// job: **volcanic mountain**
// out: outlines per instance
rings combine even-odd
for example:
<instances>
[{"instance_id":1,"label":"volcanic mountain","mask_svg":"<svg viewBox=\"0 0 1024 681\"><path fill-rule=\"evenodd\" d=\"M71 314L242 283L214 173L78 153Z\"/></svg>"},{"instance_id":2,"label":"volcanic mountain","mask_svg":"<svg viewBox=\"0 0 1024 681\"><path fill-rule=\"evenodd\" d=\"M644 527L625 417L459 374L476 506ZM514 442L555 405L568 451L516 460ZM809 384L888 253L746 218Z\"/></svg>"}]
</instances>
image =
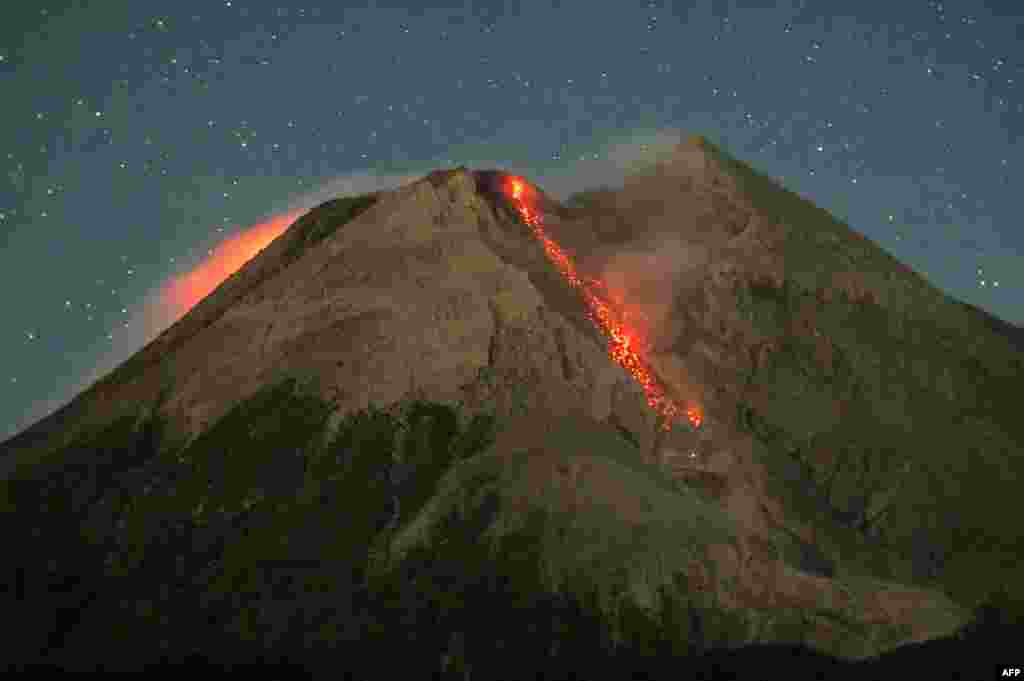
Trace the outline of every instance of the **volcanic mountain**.
<instances>
[{"instance_id":1,"label":"volcanic mountain","mask_svg":"<svg viewBox=\"0 0 1024 681\"><path fill-rule=\"evenodd\" d=\"M645 660L670 660L675 674L719 661L716 651L794 646L785 664L875 660L963 635L984 612L1021 617L1024 531L1008 507L1024 477L1024 427L1009 396L1024 374L1019 330L949 297L864 237L702 138L693 138L612 188L583 192L560 204L528 179L496 170L446 169L394 190L330 201L310 211L150 344L53 415L2 445L6 600L9 663L134 667L153 661L318 660L360 678L393 677L404 663L423 671L504 678L634 669Z\"/></svg>"}]
</instances>

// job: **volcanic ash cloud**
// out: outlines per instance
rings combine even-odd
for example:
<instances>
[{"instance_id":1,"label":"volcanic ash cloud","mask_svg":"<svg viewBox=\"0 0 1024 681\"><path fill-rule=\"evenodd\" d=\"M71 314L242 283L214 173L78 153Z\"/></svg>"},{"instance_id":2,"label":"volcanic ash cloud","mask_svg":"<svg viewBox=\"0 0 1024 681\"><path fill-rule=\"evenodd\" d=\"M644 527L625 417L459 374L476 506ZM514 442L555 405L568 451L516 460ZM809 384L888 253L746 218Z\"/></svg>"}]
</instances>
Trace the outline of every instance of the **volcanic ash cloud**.
<instances>
[{"instance_id":1,"label":"volcanic ash cloud","mask_svg":"<svg viewBox=\"0 0 1024 681\"><path fill-rule=\"evenodd\" d=\"M637 327L651 347L656 347L669 331L670 313L675 297L688 278L696 275L709 258L706 247L686 242L673 235L662 235L642 247L618 252L609 257L601 269L601 275L608 289L611 299L631 323Z\"/></svg>"}]
</instances>

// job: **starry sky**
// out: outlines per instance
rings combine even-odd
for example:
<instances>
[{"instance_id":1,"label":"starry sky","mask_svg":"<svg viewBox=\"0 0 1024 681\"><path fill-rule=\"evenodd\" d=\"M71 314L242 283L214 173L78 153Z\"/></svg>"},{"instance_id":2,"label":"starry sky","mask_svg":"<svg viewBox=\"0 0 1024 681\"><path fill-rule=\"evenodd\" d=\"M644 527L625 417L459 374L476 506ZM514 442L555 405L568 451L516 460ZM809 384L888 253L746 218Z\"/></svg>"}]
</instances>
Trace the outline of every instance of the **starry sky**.
<instances>
[{"instance_id":1,"label":"starry sky","mask_svg":"<svg viewBox=\"0 0 1024 681\"><path fill-rule=\"evenodd\" d=\"M632 165L679 138L666 131L702 134L844 220L951 294L1014 323L1024 324L1024 237L1014 192L1024 160L1024 6L1018 0L690 2L666 0L485 2L432 0L333 2L320 6L233 0L115 0L64 2L39 1L7 8L0 29L0 182L0 440L46 415L137 351L305 210L334 196L398 186L435 168L459 164L520 172L558 198L590 186L617 184Z\"/></svg>"}]
</instances>

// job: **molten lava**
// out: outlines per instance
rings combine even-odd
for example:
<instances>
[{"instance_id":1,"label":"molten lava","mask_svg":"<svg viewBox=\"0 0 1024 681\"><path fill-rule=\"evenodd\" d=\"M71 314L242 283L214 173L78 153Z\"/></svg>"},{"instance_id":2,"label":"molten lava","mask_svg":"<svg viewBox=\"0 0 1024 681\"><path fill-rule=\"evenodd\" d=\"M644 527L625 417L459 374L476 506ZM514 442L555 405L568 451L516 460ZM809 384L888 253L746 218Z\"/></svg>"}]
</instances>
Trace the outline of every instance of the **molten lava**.
<instances>
[{"instance_id":1,"label":"molten lava","mask_svg":"<svg viewBox=\"0 0 1024 681\"><path fill-rule=\"evenodd\" d=\"M509 177L502 188L526 224L530 226L534 235L541 243L548 258L570 285L580 292L587 307L587 314L608 339L608 352L613 360L628 371L642 387L648 404L662 417L662 429L670 430L675 419L684 413L691 427L698 428L704 419L696 404L684 408L668 396L642 355L649 349L636 324L632 323L614 308L608 288L600 279L580 278L571 258L544 231L539 211L535 208L529 185L521 177Z\"/></svg>"}]
</instances>

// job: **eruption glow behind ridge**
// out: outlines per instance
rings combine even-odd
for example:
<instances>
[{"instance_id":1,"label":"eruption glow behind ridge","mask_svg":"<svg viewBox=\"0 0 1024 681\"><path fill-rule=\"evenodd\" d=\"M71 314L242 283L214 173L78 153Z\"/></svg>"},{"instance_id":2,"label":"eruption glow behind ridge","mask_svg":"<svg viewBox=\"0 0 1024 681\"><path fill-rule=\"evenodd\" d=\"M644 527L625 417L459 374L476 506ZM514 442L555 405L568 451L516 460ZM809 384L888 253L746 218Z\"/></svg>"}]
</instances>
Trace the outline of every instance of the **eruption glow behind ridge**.
<instances>
[{"instance_id":1,"label":"eruption glow behind ridge","mask_svg":"<svg viewBox=\"0 0 1024 681\"><path fill-rule=\"evenodd\" d=\"M164 289L164 303L170 310L174 319L180 318L224 281L281 234L300 216L302 212L292 212L273 217L255 225L226 240L215 249L211 255L192 270L173 279Z\"/></svg>"}]
</instances>

